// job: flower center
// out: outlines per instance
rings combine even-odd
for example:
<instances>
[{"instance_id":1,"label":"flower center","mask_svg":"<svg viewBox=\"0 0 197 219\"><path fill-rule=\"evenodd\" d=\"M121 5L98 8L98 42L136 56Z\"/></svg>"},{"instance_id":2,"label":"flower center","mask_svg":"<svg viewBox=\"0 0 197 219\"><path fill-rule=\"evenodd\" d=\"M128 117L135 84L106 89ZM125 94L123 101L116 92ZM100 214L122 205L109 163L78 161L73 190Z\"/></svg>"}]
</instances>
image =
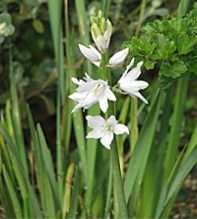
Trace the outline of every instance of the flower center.
<instances>
[{"instance_id":1,"label":"flower center","mask_svg":"<svg viewBox=\"0 0 197 219\"><path fill-rule=\"evenodd\" d=\"M93 93L97 96L101 94L103 92L104 86L103 84L99 83L100 84L96 84L96 85L93 92L95 92Z\"/></svg>"},{"instance_id":2,"label":"flower center","mask_svg":"<svg viewBox=\"0 0 197 219\"><path fill-rule=\"evenodd\" d=\"M106 132L107 131L112 132L114 131L114 126L111 124L107 124L109 123L105 124L104 128Z\"/></svg>"}]
</instances>

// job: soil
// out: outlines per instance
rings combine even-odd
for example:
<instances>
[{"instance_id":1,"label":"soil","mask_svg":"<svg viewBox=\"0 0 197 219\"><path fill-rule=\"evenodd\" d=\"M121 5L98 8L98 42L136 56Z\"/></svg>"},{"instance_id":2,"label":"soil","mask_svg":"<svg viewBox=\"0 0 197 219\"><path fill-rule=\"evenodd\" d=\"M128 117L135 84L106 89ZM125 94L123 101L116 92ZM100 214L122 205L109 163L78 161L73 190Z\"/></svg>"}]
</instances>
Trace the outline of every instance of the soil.
<instances>
[{"instance_id":1,"label":"soil","mask_svg":"<svg viewBox=\"0 0 197 219\"><path fill-rule=\"evenodd\" d=\"M197 219L197 167L192 173L192 174L188 176L184 183L184 185L180 192L170 218L173 219Z\"/></svg>"}]
</instances>

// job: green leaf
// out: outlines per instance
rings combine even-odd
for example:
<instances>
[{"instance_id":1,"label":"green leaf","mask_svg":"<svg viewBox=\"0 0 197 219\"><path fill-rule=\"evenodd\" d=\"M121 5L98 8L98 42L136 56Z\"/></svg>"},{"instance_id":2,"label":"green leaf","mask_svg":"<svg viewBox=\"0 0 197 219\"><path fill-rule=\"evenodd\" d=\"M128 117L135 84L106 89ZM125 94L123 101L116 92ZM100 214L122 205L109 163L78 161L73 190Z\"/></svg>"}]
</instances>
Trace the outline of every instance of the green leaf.
<instances>
[{"instance_id":1,"label":"green leaf","mask_svg":"<svg viewBox=\"0 0 197 219\"><path fill-rule=\"evenodd\" d=\"M177 62L172 63L168 62L164 62L161 64L160 71L160 75L167 77L173 78L174 79L179 77L185 73L187 72L187 68L184 62L180 60L175 61Z\"/></svg>"},{"instance_id":2,"label":"green leaf","mask_svg":"<svg viewBox=\"0 0 197 219\"><path fill-rule=\"evenodd\" d=\"M139 136L138 141L135 147L135 149L132 155L125 178L124 191L125 191L126 201L128 202L129 199L134 189L136 189L135 185L140 188L142 181L146 167L150 152L154 138L156 130L159 113L163 97L161 95L158 90L155 94L153 99L151 105L150 111L147 116L142 129Z\"/></svg>"},{"instance_id":3,"label":"green leaf","mask_svg":"<svg viewBox=\"0 0 197 219\"><path fill-rule=\"evenodd\" d=\"M155 37L155 39L157 43L157 49L155 53L156 54L153 54L154 59L157 60L165 60L171 57L171 55L175 52L176 48L174 41L168 39L165 35L161 34L158 33Z\"/></svg>"},{"instance_id":4,"label":"green leaf","mask_svg":"<svg viewBox=\"0 0 197 219\"><path fill-rule=\"evenodd\" d=\"M192 37L185 33L181 34L179 34L177 38L177 47L179 55L185 55L192 51L193 49L193 48L197 42L197 37L193 36L195 37Z\"/></svg>"},{"instance_id":5,"label":"green leaf","mask_svg":"<svg viewBox=\"0 0 197 219\"><path fill-rule=\"evenodd\" d=\"M167 192L165 200L161 209L160 216L160 218L162 214L162 218L166 218L168 215L164 215L164 213L166 214L166 208L168 208L167 213L168 214L170 209L172 208L174 202L171 203L171 200L175 200L175 198L177 195L186 177L195 165L197 162L197 145L196 145L192 152L192 154L191 152L187 158L188 159L183 159L179 167L171 181L167 187ZM167 205L171 204L170 205L170 206Z\"/></svg>"},{"instance_id":6,"label":"green leaf","mask_svg":"<svg viewBox=\"0 0 197 219\"><path fill-rule=\"evenodd\" d=\"M114 205L118 207L117 215L115 215L119 218L129 219L128 218L127 206L126 204L125 195L123 186L123 182L121 176L119 160L118 152L116 144L112 144L111 149L111 156L113 167L113 171L112 169L113 175L114 189L115 201Z\"/></svg>"},{"instance_id":7,"label":"green leaf","mask_svg":"<svg viewBox=\"0 0 197 219\"><path fill-rule=\"evenodd\" d=\"M175 100L174 107L174 111L173 111L171 127L169 137L169 141L166 153L165 169L166 173L166 177L168 177L171 170L175 162L177 155L178 150L178 146L180 141L182 127L182 123L184 114L185 101L187 96L188 85L189 81L189 76L187 76L180 79L179 80L177 84Z\"/></svg>"},{"instance_id":8,"label":"green leaf","mask_svg":"<svg viewBox=\"0 0 197 219\"><path fill-rule=\"evenodd\" d=\"M76 166L74 181L74 183L72 189L71 196L70 207L69 212L66 218L76 218L78 213L77 212L78 202L80 182L80 175L79 170Z\"/></svg>"},{"instance_id":9,"label":"green leaf","mask_svg":"<svg viewBox=\"0 0 197 219\"><path fill-rule=\"evenodd\" d=\"M178 7L178 16L182 17L183 16L185 15L191 6L193 4L191 4L193 0L181 0Z\"/></svg>"},{"instance_id":10,"label":"green leaf","mask_svg":"<svg viewBox=\"0 0 197 219\"><path fill-rule=\"evenodd\" d=\"M4 166L3 170L3 174L6 184L9 194L7 195L9 195L12 202L13 207L15 212L16 219L21 219L22 217L22 210L20 204L21 204L18 197L17 192L13 183Z\"/></svg>"}]
</instances>

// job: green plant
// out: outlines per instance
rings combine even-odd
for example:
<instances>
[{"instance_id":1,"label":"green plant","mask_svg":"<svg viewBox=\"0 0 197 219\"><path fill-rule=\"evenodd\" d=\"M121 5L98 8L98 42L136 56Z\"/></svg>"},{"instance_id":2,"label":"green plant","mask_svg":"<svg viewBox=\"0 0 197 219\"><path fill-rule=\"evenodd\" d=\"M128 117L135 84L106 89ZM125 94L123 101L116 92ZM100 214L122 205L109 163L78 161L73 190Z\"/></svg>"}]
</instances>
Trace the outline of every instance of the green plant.
<instances>
[{"instance_id":1,"label":"green plant","mask_svg":"<svg viewBox=\"0 0 197 219\"><path fill-rule=\"evenodd\" d=\"M168 78L167 82L171 82L171 86L161 86L157 76L154 81L150 80L150 87L145 94L148 98L149 105L138 104L136 97L122 96L128 91L116 86L119 75L114 69L107 68L114 62L109 63L108 52L100 50L99 69L88 62L78 63L78 54L77 43L89 44L89 35L85 2L81 0L75 0L76 12L78 16L79 30L79 38L72 26L68 2L49 0L48 4L54 49L55 71L57 75L56 106L56 124L55 151L48 142L48 133L44 133L40 124L34 124L34 119L29 106L18 98L22 92L18 82L23 78L20 73L16 73L17 68L22 69L15 63L14 48L9 48L9 68L10 90L5 109L1 114L0 129L0 202L4 209L6 218L90 218L94 217L109 218L168 218L183 181L197 162L197 125L181 151L179 148L183 126L185 103L191 71L189 64L191 58L195 58L195 27L196 7L185 16L190 1L181 0L176 18L153 22L146 26L141 36L135 37L126 44L137 61L144 60L144 68L154 68L155 65L159 65L159 79ZM79 78L87 70L93 80L101 79L109 81L114 93L118 91L117 96L118 104L109 103L109 110L103 117L107 117L112 114L119 118L119 122L128 125L131 134L116 137L111 146L111 150L106 150L99 141L85 137L89 130L84 119L85 115L94 116L101 113L97 105L93 106L85 112L79 110L73 113L74 104L69 97L76 89L70 78ZM174 42L177 36L173 27L175 22L181 22L183 42L190 40L192 47L185 43L180 46ZM94 31L96 40L102 35L107 25L102 26L103 19ZM111 4L103 0L101 4L104 9L106 5L105 16L107 16ZM170 74L163 70L166 64L173 68L174 72ZM25 134L23 121L27 121L25 126L29 131L29 136ZM139 71L142 64L140 62L134 70ZM144 12L144 4L140 12L142 20ZM133 65L129 64L126 74ZM143 24L140 19L139 27ZM193 65L193 72L197 69ZM75 84L80 82L74 79ZM188 31L193 31L190 35Z\"/></svg>"},{"instance_id":2,"label":"green plant","mask_svg":"<svg viewBox=\"0 0 197 219\"><path fill-rule=\"evenodd\" d=\"M197 44L196 27L197 5L194 5L194 9L189 13L182 17L178 16L161 20L157 20L149 23L142 28L140 37L134 37L123 45L131 49L131 53L140 60L144 60L144 65L146 69L151 70L159 67L159 74L162 79L168 79L169 81L173 81L170 79L176 79L185 75L192 73L197 74L194 66L196 62L196 48Z\"/></svg>"}]
</instances>

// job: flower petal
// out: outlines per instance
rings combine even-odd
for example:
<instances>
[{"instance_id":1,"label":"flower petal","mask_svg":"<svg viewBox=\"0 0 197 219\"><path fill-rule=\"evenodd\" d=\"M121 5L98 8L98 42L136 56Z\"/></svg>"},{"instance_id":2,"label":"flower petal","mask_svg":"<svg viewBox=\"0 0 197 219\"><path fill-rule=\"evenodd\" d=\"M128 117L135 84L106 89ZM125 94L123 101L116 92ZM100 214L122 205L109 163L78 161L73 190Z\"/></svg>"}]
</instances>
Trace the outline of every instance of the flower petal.
<instances>
[{"instance_id":1,"label":"flower petal","mask_svg":"<svg viewBox=\"0 0 197 219\"><path fill-rule=\"evenodd\" d=\"M112 142L113 138L113 133L112 132L109 132L105 133L105 134L101 139L100 141L102 145L106 147L108 149L110 149L110 146Z\"/></svg>"},{"instance_id":2,"label":"flower petal","mask_svg":"<svg viewBox=\"0 0 197 219\"><path fill-rule=\"evenodd\" d=\"M129 71L134 64L135 58L132 58L130 62L127 66L125 72L126 73Z\"/></svg>"},{"instance_id":3,"label":"flower petal","mask_svg":"<svg viewBox=\"0 0 197 219\"><path fill-rule=\"evenodd\" d=\"M80 83L78 79L73 77L71 79L73 83L79 85Z\"/></svg>"},{"instance_id":4,"label":"flower petal","mask_svg":"<svg viewBox=\"0 0 197 219\"><path fill-rule=\"evenodd\" d=\"M107 21L106 25L107 23L106 27L107 25L106 30L104 34L105 44L105 48L106 50L109 46L110 41L112 33L112 25L110 21L111 20L107 20Z\"/></svg>"},{"instance_id":5,"label":"flower petal","mask_svg":"<svg viewBox=\"0 0 197 219\"><path fill-rule=\"evenodd\" d=\"M88 138L98 139L101 138L103 135L103 133L101 129L97 128L97 129L92 130L94 131L89 132L87 136L85 137Z\"/></svg>"},{"instance_id":6,"label":"flower petal","mask_svg":"<svg viewBox=\"0 0 197 219\"><path fill-rule=\"evenodd\" d=\"M88 123L88 127L93 128L100 126L103 126L105 123L105 119L103 117L99 116L86 116L86 119Z\"/></svg>"},{"instance_id":7,"label":"flower petal","mask_svg":"<svg viewBox=\"0 0 197 219\"><path fill-rule=\"evenodd\" d=\"M145 104L148 104L148 102L143 96L140 92L136 92L132 94L142 100Z\"/></svg>"},{"instance_id":8,"label":"flower petal","mask_svg":"<svg viewBox=\"0 0 197 219\"><path fill-rule=\"evenodd\" d=\"M137 89L141 89L139 90L143 89L142 90L147 88L149 86L148 82L140 80L136 80L138 81L135 81L135 86L139 88ZM134 82L133 81L133 83L134 83Z\"/></svg>"},{"instance_id":9,"label":"flower petal","mask_svg":"<svg viewBox=\"0 0 197 219\"><path fill-rule=\"evenodd\" d=\"M104 38L104 36L98 36L94 41L96 45L96 46L99 50L100 52L104 53L106 49L106 42Z\"/></svg>"},{"instance_id":10,"label":"flower petal","mask_svg":"<svg viewBox=\"0 0 197 219\"><path fill-rule=\"evenodd\" d=\"M116 101L116 97L113 92L109 89L108 88L106 92L107 94L107 98L112 101Z\"/></svg>"},{"instance_id":11,"label":"flower petal","mask_svg":"<svg viewBox=\"0 0 197 219\"><path fill-rule=\"evenodd\" d=\"M147 88L149 84L145 81L130 81L128 80L127 82L125 81L121 83L120 84L120 88L125 91L129 93L135 92L140 90L143 89Z\"/></svg>"},{"instance_id":12,"label":"flower petal","mask_svg":"<svg viewBox=\"0 0 197 219\"><path fill-rule=\"evenodd\" d=\"M126 74L126 78L128 78L130 80L135 80L140 76L142 72L141 71L141 67L143 64L142 60L141 62L138 63L136 67L129 71L127 75Z\"/></svg>"},{"instance_id":13,"label":"flower petal","mask_svg":"<svg viewBox=\"0 0 197 219\"><path fill-rule=\"evenodd\" d=\"M107 119L107 123L112 126L115 127L115 126L118 122L113 114L112 116L111 116Z\"/></svg>"},{"instance_id":14,"label":"flower petal","mask_svg":"<svg viewBox=\"0 0 197 219\"><path fill-rule=\"evenodd\" d=\"M72 93L74 94L69 95L69 98L73 100L78 102L79 101L84 99L85 98L84 93L76 92Z\"/></svg>"},{"instance_id":15,"label":"flower petal","mask_svg":"<svg viewBox=\"0 0 197 219\"><path fill-rule=\"evenodd\" d=\"M109 60L109 65L112 67L122 64L126 58L128 54L129 50L128 48L121 50L114 54Z\"/></svg>"},{"instance_id":16,"label":"flower petal","mask_svg":"<svg viewBox=\"0 0 197 219\"><path fill-rule=\"evenodd\" d=\"M99 99L99 104L101 111L105 113L107 111L108 107L108 101L106 96L104 96Z\"/></svg>"},{"instance_id":17,"label":"flower petal","mask_svg":"<svg viewBox=\"0 0 197 219\"><path fill-rule=\"evenodd\" d=\"M79 44L79 48L82 54L90 61L94 64L99 67L100 66L101 56L101 55L95 48L90 45L91 46L87 47L81 44Z\"/></svg>"},{"instance_id":18,"label":"flower petal","mask_svg":"<svg viewBox=\"0 0 197 219\"><path fill-rule=\"evenodd\" d=\"M128 134L129 134L129 130L128 127L122 124L117 124L114 128L114 132L116 135L125 134L123 133Z\"/></svg>"}]
</instances>

